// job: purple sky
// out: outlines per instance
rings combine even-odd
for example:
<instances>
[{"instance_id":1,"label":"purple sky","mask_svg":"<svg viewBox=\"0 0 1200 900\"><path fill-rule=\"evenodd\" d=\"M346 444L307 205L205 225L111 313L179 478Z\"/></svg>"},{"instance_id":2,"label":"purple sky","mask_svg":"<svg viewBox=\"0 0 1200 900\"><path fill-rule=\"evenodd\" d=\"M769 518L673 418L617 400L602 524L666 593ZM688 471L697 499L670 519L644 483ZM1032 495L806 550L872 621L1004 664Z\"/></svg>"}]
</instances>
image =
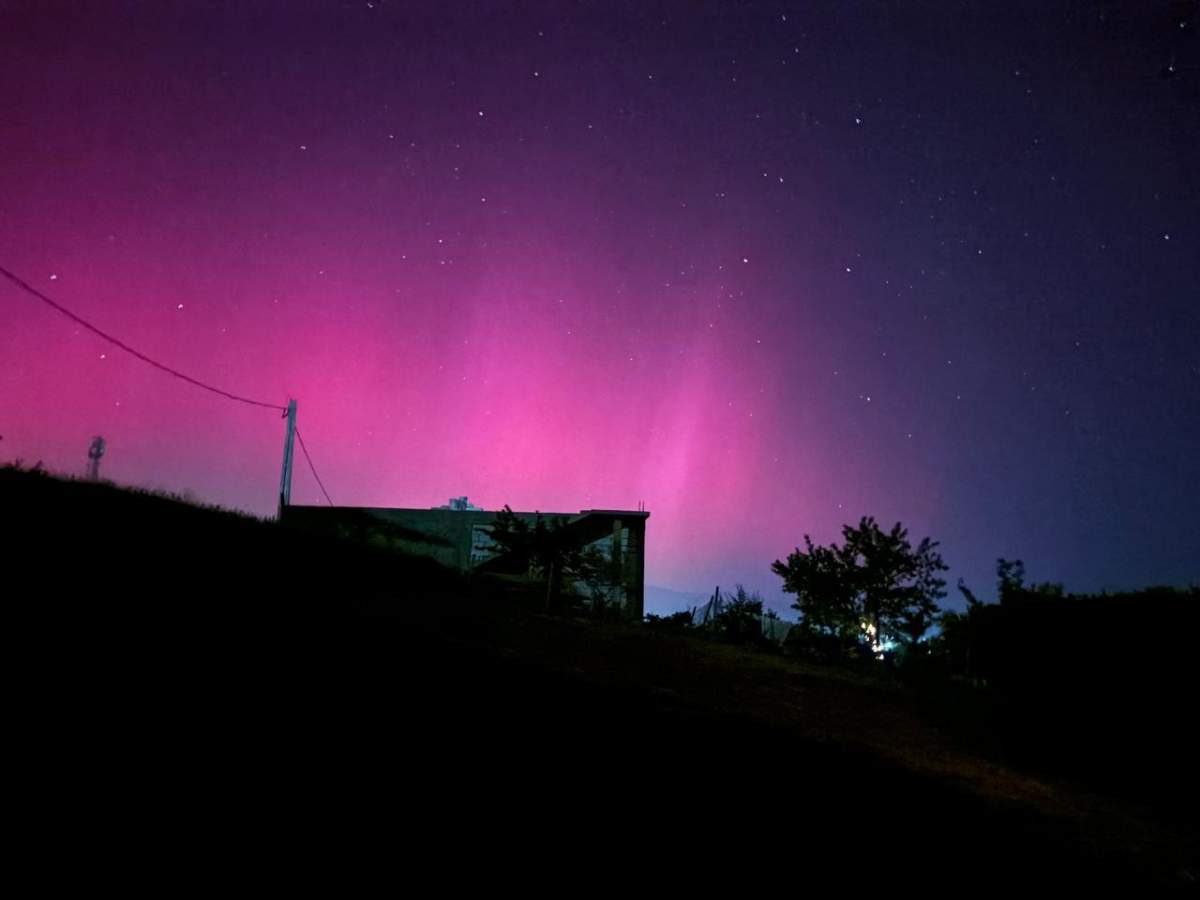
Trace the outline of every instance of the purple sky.
<instances>
[{"instance_id":1,"label":"purple sky","mask_svg":"<svg viewBox=\"0 0 1200 900\"><path fill-rule=\"evenodd\" d=\"M1200 65L1196 3L843 3L833 12L798 3L0 3L0 264L145 353L224 389L279 403L298 398L300 427L336 504L427 507L464 493L481 506L555 510L648 506L648 582L687 591L740 582L778 598L769 564L810 534L823 543L864 514L940 540L953 574L990 596L996 556L1024 558L1031 577L1082 590L1200 581ZM210 396L130 358L4 282L0 286L0 455L81 473L92 435L108 439L104 475L266 514L273 510L283 434L277 414ZM310 474L297 468L294 500L321 501Z\"/></svg>"}]
</instances>

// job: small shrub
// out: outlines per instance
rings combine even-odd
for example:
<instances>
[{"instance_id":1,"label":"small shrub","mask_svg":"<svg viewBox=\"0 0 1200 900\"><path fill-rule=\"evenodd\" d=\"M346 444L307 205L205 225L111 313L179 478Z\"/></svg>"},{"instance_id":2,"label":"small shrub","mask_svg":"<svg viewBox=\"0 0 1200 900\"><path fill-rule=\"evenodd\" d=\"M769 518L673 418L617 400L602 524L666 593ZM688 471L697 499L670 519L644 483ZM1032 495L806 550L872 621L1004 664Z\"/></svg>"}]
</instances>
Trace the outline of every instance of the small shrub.
<instances>
[{"instance_id":1,"label":"small shrub","mask_svg":"<svg viewBox=\"0 0 1200 900\"><path fill-rule=\"evenodd\" d=\"M682 633L691 628L692 624L691 612L683 611L664 616L645 614L645 623L648 628L655 631L669 633Z\"/></svg>"}]
</instances>

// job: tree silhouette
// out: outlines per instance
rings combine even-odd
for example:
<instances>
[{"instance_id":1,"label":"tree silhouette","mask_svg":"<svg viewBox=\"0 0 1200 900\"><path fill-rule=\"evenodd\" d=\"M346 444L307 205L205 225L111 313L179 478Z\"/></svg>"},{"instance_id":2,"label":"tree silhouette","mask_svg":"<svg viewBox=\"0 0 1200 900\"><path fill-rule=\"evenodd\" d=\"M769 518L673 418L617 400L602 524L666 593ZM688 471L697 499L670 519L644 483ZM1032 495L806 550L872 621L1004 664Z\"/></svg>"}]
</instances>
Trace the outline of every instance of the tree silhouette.
<instances>
[{"instance_id":1,"label":"tree silhouette","mask_svg":"<svg viewBox=\"0 0 1200 900\"><path fill-rule=\"evenodd\" d=\"M966 609L962 612L947 610L939 616L940 633L936 640L935 652L945 658L952 673L970 679L975 677L978 667L978 650L979 634L988 611L987 607L960 578L956 586L966 601Z\"/></svg>"},{"instance_id":2,"label":"tree silhouette","mask_svg":"<svg viewBox=\"0 0 1200 900\"><path fill-rule=\"evenodd\" d=\"M497 514L489 530L491 539L513 567L523 569L526 573L546 580L547 588L546 602L548 607L560 606L566 582L579 581L588 588L594 609L599 613L612 603L612 586L615 582L611 573L612 563L592 548L582 548L567 532L563 520L553 518L548 521L539 513L535 514L533 523L515 514L506 504Z\"/></svg>"},{"instance_id":3,"label":"tree silhouette","mask_svg":"<svg viewBox=\"0 0 1200 900\"><path fill-rule=\"evenodd\" d=\"M765 644L762 622L763 614L763 600L757 593L748 593L740 583L733 594L726 594L723 606L713 619L712 628L721 638L732 643L745 644Z\"/></svg>"},{"instance_id":4,"label":"tree silhouette","mask_svg":"<svg viewBox=\"0 0 1200 900\"><path fill-rule=\"evenodd\" d=\"M795 609L800 613L802 630L812 637L835 638L846 648L868 644L876 654L888 643L914 644L922 638L937 616L937 600L945 596L945 582L939 573L948 569L936 549L937 543L925 537L914 549L901 523L884 532L871 516L862 518L858 526L843 526L843 545L816 546L806 534L804 551L798 548L783 562L776 560L771 569L783 579L783 591L796 595Z\"/></svg>"}]
</instances>

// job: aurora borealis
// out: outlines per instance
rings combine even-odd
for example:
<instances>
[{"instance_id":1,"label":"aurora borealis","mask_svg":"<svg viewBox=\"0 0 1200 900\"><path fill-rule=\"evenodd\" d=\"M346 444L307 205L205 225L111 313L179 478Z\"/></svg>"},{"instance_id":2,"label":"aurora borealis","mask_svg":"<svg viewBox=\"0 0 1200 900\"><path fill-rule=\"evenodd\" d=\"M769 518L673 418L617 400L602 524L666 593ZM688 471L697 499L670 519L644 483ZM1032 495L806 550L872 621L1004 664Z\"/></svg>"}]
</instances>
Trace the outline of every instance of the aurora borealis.
<instances>
[{"instance_id":1,"label":"aurora borealis","mask_svg":"<svg viewBox=\"0 0 1200 900\"><path fill-rule=\"evenodd\" d=\"M1031 577L1089 591L1200 579L1200 139L1200 70L1195 3L847 3L833 9L798 3L4 3L0 3L0 264L147 354L222 388L279 403L298 398L300 428L338 505L433 506L461 493L489 509L649 508L647 582L693 592L740 582L776 597L769 565L809 534L823 542L864 514L934 537L957 575L987 593L996 556L1025 559ZM0 455L81 474L92 435L106 437L105 476L265 514L274 509L282 430L277 414L212 397L144 366L4 283L0 287ZM298 466L293 500L320 503L316 483Z\"/></svg>"}]
</instances>

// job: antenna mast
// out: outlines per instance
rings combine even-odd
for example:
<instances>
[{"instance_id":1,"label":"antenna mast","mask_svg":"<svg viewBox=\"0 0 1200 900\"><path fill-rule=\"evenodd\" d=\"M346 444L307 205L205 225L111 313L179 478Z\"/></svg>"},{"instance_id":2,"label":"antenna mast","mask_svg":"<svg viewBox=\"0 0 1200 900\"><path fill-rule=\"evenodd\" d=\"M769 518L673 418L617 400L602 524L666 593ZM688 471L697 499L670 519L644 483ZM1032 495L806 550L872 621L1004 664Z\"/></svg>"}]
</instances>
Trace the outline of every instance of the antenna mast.
<instances>
[{"instance_id":1,"label":"antenna mast","mask_svg":"<svg viewBox=\"0 0 1200 900\"><path fill-rule=\"evenodd\" d=\"M96 436L89 447L88 454L89 463L87 469L87 476L88 480L95 481L99 481L99 472L100 460L104 454L106 445L102 436Z\"/></svg>"}]
</instances>

